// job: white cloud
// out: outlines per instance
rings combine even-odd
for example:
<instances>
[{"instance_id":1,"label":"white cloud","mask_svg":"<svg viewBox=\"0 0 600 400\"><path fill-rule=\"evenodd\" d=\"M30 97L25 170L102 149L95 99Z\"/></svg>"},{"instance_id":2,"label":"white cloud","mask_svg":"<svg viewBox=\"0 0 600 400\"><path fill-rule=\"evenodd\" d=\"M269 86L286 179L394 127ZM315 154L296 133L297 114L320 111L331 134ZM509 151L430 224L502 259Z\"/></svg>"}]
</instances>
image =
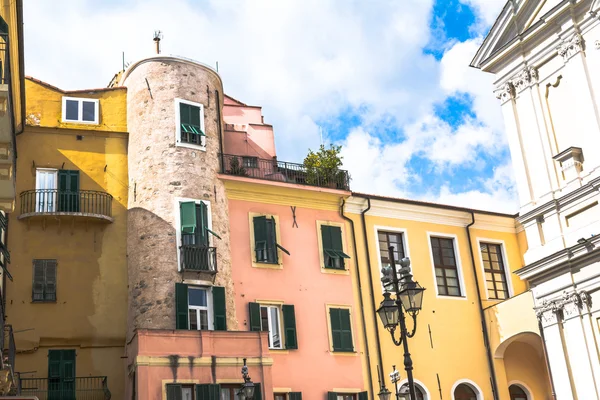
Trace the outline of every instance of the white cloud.
<instances>
[{"instance_id":1,"label":"white cloud","mask_svg":"<svg viewBox=\"0 0 600 400\"><path fill-rule=\"evenodd\" d=\"M476 31L482 32L492 26L503 7L507 4L507 0L458 0L462 3L471 7L474 11L479 20L475 27Z\"/></svg>"}]
</instances>

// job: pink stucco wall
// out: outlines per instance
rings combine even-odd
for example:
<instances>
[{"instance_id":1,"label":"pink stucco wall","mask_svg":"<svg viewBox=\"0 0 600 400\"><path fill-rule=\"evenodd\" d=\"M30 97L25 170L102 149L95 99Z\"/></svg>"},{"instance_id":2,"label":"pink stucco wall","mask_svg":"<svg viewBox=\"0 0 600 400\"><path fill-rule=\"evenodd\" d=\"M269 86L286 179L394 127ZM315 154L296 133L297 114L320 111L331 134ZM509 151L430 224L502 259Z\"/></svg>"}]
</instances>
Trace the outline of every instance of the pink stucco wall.
<instances>
[{"instance_id":1,"label":"pink stucco wall","mask_svg":"<svg viewBox=\"0 0 600 400\"><path fill-rule=\"evenodd\" d=\"M319 255L317 221L344 222L338 212L301 208L296 209L297 228L292 228L293 220L290 206L277 205L235 200L229 200L229 213L231 228L232 272L236 295L236 311L239 323L239 330L249 330L249 314L248 303L258 300L274 300L294 305L298 339L298 350L270 351L274 363L272 368L273 388L290 388L294 391L301 391L304 399L319 400L326 398L326 393L334 388L363 388L360 353L362 349L360 333L356 328L358 324L356 308L353 297L351 276L326 274L321 272ZM283 255L283 269L265 269L252 267L249 212L278 215L281 243L292 255ZM352 305L353 331L356 353L343 355L330 353L329 345L326 304Z\"/></svg>"},{"instance_id":2,"label":"pink stucco wall","mask_svg":"<svg viewBox=\"0 0 600 400\"><path fill-rule=\"evenodd\" d=\"M223 110L223 119L225 123L224 144L223 152L226 154L245 155L268 159L276 157L273 126L264 124L261 107L249 106L227 96L226 95Z\"/></svg>"}]
</instances>

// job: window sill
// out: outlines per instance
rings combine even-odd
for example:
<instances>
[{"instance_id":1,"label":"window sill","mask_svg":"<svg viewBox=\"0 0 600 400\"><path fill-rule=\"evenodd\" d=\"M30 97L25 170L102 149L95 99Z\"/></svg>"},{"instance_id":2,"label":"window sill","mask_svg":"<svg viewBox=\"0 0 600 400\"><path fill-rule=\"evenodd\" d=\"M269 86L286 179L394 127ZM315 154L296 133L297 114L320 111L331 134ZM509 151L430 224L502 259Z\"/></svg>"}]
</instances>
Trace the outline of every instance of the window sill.
<instances>
[{"instance_id":1,"label":"window sill","mask_svg":"<svg viewBox=\"0 0 600 400\"><path fill-rule=\"evenodd\" d=\"M273 348L269 348L269 351L275 354L289 354L289 350L287 349Z\"/></svg>"},{"instance_id":2,"label":"window sill","mask_svg":"<svg viewBox=\"0 0 600 400\"><path fill-rule=\"evenodd\" d=\"M279 269L277 270L283 269L283 263L271 263L259 262L253 261L252 263L252 267L262 269Z\"/></svg>"},{"instance_id":3,"label":"window sill","mask_svg":"<svg viewBox=\"0 0 600 400\"><path fill-rule=\"evenodd\" d=\"M349 270L347 269L337 269L321 267L321 272L325 274L344 275L349 275Z\"/></svg>"},{"instance_id":4,"label":"window sill","mask_svg":"<svg viewBox=\"0 0 600 400\"><path fill-rule=\"evenodd\" d=\"M440 299L457 300L467 300L467 297L465 296L458 296L446 295L442 295L436 294L436 298Z\"/></svg>"},{"instance_id":5,"label":"window sill","mask_svg":"<svg viewBox=\"0 0 600 400\"><path fill-rule=\"evenodd\" d=\"M33 300L29 303L34 304L56 304L57 302L57 300Z\"/></svg>"},{"instance_id":6,"label":"window sill","mask_svg":"<svg viewBox=\"0 0 600 400\"><path fill-rule=\"evenodd\" d=\"M329 353L334 356L358 356L358 352L354 351L338 351L330 350Z\"/></svg>"},{"instance_id":7,"label":"window sill","mask_svg":"<svg viewBox=\"0 0 600 400\"><path fill-rule=\"evenodd\" d=\"M178 142L180 141L176 142L176 147L181 147L198 150L201 151L206 151L206 144L204 145L200 145L182 142Z\"/></svg>"}]
</instances>

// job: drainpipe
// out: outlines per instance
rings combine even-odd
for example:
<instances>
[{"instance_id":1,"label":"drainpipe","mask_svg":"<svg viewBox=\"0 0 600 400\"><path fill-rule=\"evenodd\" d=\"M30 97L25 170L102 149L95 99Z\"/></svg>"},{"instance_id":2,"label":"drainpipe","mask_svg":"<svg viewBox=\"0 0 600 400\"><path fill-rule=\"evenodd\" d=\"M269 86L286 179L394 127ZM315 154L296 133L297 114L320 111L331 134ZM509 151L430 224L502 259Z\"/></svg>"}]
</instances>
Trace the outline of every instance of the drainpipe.
<instances>
[{"instance_id":1,"label":"drainpipe","mask_svg":"<svg viewBox=\"0 0 600 400\"><path fill-rule=\"evenodd\" d=\"M345 199L342 199L342 203L340 209L340 214L345 220L349 222L352 228L352 235L354 259L356 260L357 275L357 282L359 294L359 300L361 312L361 318L364 329L363 330L363 339L365 344L365 348L368 368L367 369L370 388L369 392L373 386L373 376L372 371L370 367L370 354L367 335L366 330L366 323L364 309L364 302L362 294L362 286L360 272L360 265L358 261L357 247L355 231L354 222L351 218L347 217L344 213ZM373 398L375 395L373 392Z\"/></svg>"},{"instance_id":2,"label":"drainpipe","mask_svg":"<svg viewBox=\"0 0 600 400\"><path fill-rule=\"evenodd\" d=\"M217 114L218 118L217 122L219 135L219 146L220 168L220 173L224 173L224 167L223 144L222 130L221 119L221 113L219 93L218 90L215 90L216 104Z\"/></svg>"},{"instance_id":3,"label":"drainpipe","mask_svg":"<svg viewBox=\"0 0 600 400\"><path fill-rule=\"evenodd\" d=\"M379 366L380 364L382 369L384 368L381 348L379 332L379 327L377 319L376 310L377 308L375 303L374 294L374 288L371 270L372 268L369 249L367 236L366 221L365 215L371 208L371 202L370 198L367 198L367 208L361 212L361 216L363 232L363 237L366 254L368 272L371 303L373 314L373 323L375 327L376 338L376 342L378 353Z\"/></svg>"},{"instance_id":4,"label":"drainpipe","mask_svg":"<svg viewBox=\"0 0 600 400\"><path fill-rule=\"evenodd\" d=\"M466 226L466 231L469 245L469 249L475 282L477 296L484 342L491 378L493 396L494 400L499 400L497 383L495 373L491 351L489 344L487 325L485 321L485 314L483 309L481 296L479 283L475 261L474 253L471 240L470 229L469 229L475 222L475 216L473 211L470 211L472 222Z\"/></svg>"},{"instance_id":5,"label":"drainpipe","mask_svg":"<svg viewBox=\"0 0 600 400\"><path fill-rule=\"evenodd\" d=\"M553 379L551 368L549 361L548 355L545 338L543 326L541 321L542 320L538 318L538 327L542 341L542 345L544 352L544 356L547 370L550 381L552 393L552 399L556 399L554 382Z\"/></svg>"}]
</instances>

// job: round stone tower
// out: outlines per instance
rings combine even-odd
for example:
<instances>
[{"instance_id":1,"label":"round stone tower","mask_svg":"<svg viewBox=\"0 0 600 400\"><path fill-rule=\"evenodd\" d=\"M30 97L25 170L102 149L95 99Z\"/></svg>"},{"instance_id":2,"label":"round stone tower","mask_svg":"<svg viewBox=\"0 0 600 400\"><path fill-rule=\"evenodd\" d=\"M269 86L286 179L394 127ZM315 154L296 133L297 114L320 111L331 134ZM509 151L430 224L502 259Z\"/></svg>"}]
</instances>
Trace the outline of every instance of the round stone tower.
<instances>
[{"instance_id":1,"label":"round stone tower","mask_svg":"<svg viewBox=\"0 0 600 400\"><path fill-rule=\"evenodd\" d=\"M222 144L223 126L221 115L223 104L223 86L219 74L210 67L188 59L160 55L135 62L123 74L120 83L128 89L127 103L129 142L128 154L129 172L128 228L127 237L129 306L128 325L128 341L136 328L159 329L176 329L175 283L184 281L224 287L228 327L237 327L230 265L228 205L223 184L218 178L220 153ZM216 247L216 272L206 270L206 253L201 254L203 261L200 268L183 268L181 202L203 203L207 206L210 230L218 235L220 239L210 233L210 247ZM213 270L214 262L212 258L209 262Z\"/></svg>"}]
</instances>

